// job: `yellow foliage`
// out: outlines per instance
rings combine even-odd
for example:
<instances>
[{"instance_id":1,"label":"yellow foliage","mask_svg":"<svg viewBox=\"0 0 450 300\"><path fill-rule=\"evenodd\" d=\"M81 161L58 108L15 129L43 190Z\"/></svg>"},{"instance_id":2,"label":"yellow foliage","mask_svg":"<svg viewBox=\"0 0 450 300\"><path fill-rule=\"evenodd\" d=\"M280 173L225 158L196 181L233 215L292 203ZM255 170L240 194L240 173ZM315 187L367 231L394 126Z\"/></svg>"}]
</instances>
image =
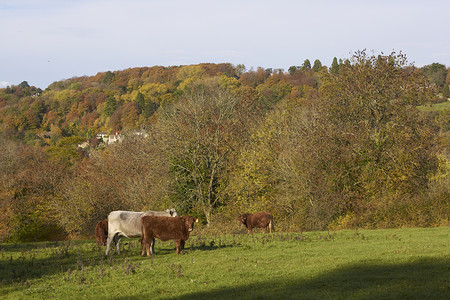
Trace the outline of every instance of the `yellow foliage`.
<instances>
[{"instance_id":1,"label":"yellow foliage","mask_svg":"<svg viewBox=\"0 0 450 300\"><path fill-rule=\"evenodd\" d=\"M189 87L200 78L191 77L186 79L181 83L180 84L177 88L183 91L187 89Z\"/></svg>"},{"instance_id":2,"label":"yellow foliage","mask_svg":"<svg viewBox=\"0 0 450 300\"><path fill-rule=\"evenodd\" d=\"M219 85L222 89L230 91L234 93L236 92L240 85L240 83L237 79L233 77L229 77L223 74L224 75L221 75L218 81Z\"/></svg>"},{"instance_id":3,"label":"yellow foliage","mask_svg":"<svg viewBox=\"0 0 450 300\"><path fill-rule=\"evenodd\" d=\"M130 92L126 94L121 95L120 99L126 102L130 102L135 101L135 100L137 96L138 92L137 90L133 90L130 94Z\"/></svg>"},{"instance_id":4,"label":"yellow foliage","mask_svg":"<svg viewBox=\"0 0 450 300\"><path fill-rule=\"evenodd\" d=\"M430 178L430 180L435 181L442 180L446 178L450 175L450 161L444 156L438 156L438 169L436 173Z\"/></svg>"},{"instance_id":5,"label":"yellow foliage","mask_svg":"<svg viewBox=\"0 0 450 300\"><path fill-rule=\"evenodd\" d=\"M76 98L81 96L81 92L73 90L62 90L64 91L59 91L55 92L54 97L54 99L61 102L61 101L65 101Z\"/></svg>"},{"instance_id":6,"label":"yellow foliage","mask_svg":"<svg viewBox=\"0 0 450 300\"><path fill-rule=\"evenodd\" d=\"M187 66L182 66L176 76L177 80L185 81L186 79L193 78L202 78L205 73L205 70L200 66L191 65Z\"/></svg>"},{"instance_id":7,"label":"yellow foliage","mask_svg":"<svg viewBox=\"0 0 450 300\"><path fill-rule=\"evenodd\" d=\"M147 83L149 84L144 84L139 90L139 92L141 92L145 98L149 99L150 98L167 93L168 89L166 85L158 83Z\"/></svg>"},{"instance_id":8,"label":"yellow foliage","mask_svg":"<svg viewBox=\"0 0 450 300\"><path fill-rule=\"evenodd\" d=\"M344 215L339 217L329 224L328 229L331 230L351 229L355 227L356 221L356 216L354 212L348 212Z\"/></svg>"}]
</instances>

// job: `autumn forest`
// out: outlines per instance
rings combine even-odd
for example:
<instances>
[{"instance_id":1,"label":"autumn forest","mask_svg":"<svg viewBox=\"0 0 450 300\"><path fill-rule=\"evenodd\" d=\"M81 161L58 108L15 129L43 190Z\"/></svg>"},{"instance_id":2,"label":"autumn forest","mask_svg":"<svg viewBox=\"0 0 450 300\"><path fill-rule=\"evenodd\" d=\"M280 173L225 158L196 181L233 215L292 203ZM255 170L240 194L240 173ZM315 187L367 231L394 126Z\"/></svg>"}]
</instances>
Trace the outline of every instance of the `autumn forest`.
<instances>
[{"instance_id":1,"label":"autumn forest","mask_svg":"<svg viewBox=\"0 0 450 300\"><path fill-rule=\"evenodd\" d=\"M448 226L450 209L449 102L450 71L445 65L435 63L419 68L410 65L404 53L376 54L358 51L348 58L334 59L328 68L318 60L291 66L288 70L259 68L247 70L244 65L206 64L164 67L160 66L101 72L94 76L76 77L55 82L43 90L29 85L26 81L0 90L0 241L16 242L91 237L96 223L113 210L161 210L173 207L181 214L190 214L200 218L203 225L227 230L239 214L266 210L273 213L277 230L298 231L352 228L426 227Z\"/></svg>"}]
</instances>

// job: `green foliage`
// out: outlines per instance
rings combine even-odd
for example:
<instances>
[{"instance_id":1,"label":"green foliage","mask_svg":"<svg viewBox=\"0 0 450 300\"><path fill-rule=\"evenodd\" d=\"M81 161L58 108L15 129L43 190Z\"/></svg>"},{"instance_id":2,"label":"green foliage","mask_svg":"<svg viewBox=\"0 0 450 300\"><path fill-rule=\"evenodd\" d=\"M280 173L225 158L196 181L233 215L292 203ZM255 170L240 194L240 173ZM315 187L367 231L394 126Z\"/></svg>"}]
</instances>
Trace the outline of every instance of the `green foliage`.
<instances>
[{"instance_id":1,"label":"green foliage","mask_svg":"<svg viewBox=\"0 0 450 300\"><path fill-rule=\"evenodd\" d=\"M140 114L143 110L145 106L145 101L144 97L142 93L138 92L138 94L136 96L135 101L139 112Z\"/></svg>"},{"instance_id":2,"label":"green foliage","mask_svg":"<svg viewBox=\"0 0 450 300\"><path fill-rule=\"evenodd\" d=\"M10 243L25 242L31 242L55 239L60 239L64 237L64 230L53 220L48 220L46 215L39 207L35 207L35 210L31 211L25 215L15 215L10 221L12 225L13 229L10 233L6 241Z\"/></svg>"},{"instance_id":3,"label":"green foliage","mask_svg":"<svg viewBox=\"0 0 450 300\"><path fill-rule=\"evenodd\" d=\"M450 99L450 89L448 84L444 85L442 92L442 95L444 99L448 100L449 97Z\"/></svg>"},{"instance_id":4,"label":"green foliage","mask_svg":"<svg viewBox=\"0 0 450 300\"><path fill-rule=\"evenodd\" d=\"M290 66L288 70L289 74L292 75L300 68L297 66Z\"/></svg>"},{"instance_id":5,"label":"green foliage","mask_svg":"<svg viewBox=\"0 0 450 300\"><path fill-rule=\"evenodd\" d=\"M45 150L51 158L68 166L74 165L78 161L81 159L81 154L77 150L77 145L85 140L80 137L75 136L71 137L64 137L57 141L55 145L47 147Z\"/></svg>"},{"instance_id":6,"label":"green foliage","mask_svg":"<svg viewBox=\"0 0 450 300\"><path fill-rule=\"evenodd\" d=\"M322 67L322 62L321 64L320 60L316 59L314 62L314 64L312 68L312 69L314 72L318 72Z\"/></svg>"},{"instance_id":7,"label":"green foliage","mask_svg":"<svg viewBox=\"0 0 450 300\"><path fill-rule=\"evenodd\" d=\"M115 74L113 72L109 71L107 71L104 76L102 82L103 84L107 85L111 83L115 80Z\"/></svg>"},{"instance_id":8,"label":"green foliage","mask_svg":"<svg viewBox=\"0 0 450 300\"><path fill-rule=\"evenodd\" d=\"M311 64L309 60L310 59L305 59L304 63L302 64L301 69L303 72L307 71L311 69Z\"/></svg>"},{"instance_id":9,"label":"green foliage","mask_svg":"<svg viewBox=\"0 0 450 300\"><path fill-rule=\"evenodd\" d=\"M118 105L116 100L113 96L109 96L107 102L106 101L106 106L104 111L106 116L112 116L113 114L116 110Z\"/></svg>"},{"instance_id":10,"label":"green foliage","mask_svg":"<svg viewBox=\"0 0 450 300\"><path fill-rule=\"evenodd\" d=\"M435 84L440 87L444 86L447 75L447 71L446 66L438 63L432 63L431 65L427 65L422 68L429 81Z\"/></svg>"},{"instance_id":11,"label":"green foliage","mask_svg":"<svg viewBox=\"0 0 450 300\"><path fill-rule=\"evenodd\" d=\"M338 74L339 72L339 66L338 61L336 57L334 57L332 63L331 67L330 68L330 72L333 74Z\"/></svg>"},{"instance_id":12,"label":"green foliage","mask_svg":"<svg viewBox=\"0 0 450 300\"><path fill-rule=\"evenodd\" d=\"M432 97L433 91L426 88L422 83L420 76L408 76L405 80L401 69L405 64L405 57L400 54L392 54L388 56L369 57L363 52L358 52L354 58L352 66L341 67L339 76L325 78L322 93L323 105L319 115L324 117L323 122L314 135L322 139L313 143L320 145L319 162L325 167L319 174L333 184L325 188L337 198L348 197L345 202L340 204L339 210L348 211L357 211L363 215L378 211L382 214L390 207L394 209L396 201L402 202L402 197L411 197L426 190L429 176L436 171L436 157L433 153L434 127L420 116L414 106ZM389 223L389 217L374 218L374 223ZM405 152L406 147L411 150Z\"/></svg>"},{"instance_id":13,"label":"green foliage","mask_svg":"<svg viewBox=\"0 0 450 300\"><path fill-rule=\"evenodd\" d=\"M232 140L236 132L236 117L234 113L237 100L234 95L221 89L216 82L206 82L194 88L192 92L186 94L186 98L181 101L174 107L165 111L164 118L160 120L159 127L167 141L164 150L170 162L174 181L173 185L175 192L173 196L180 207L203 213L209 225L213 210L220 202L218 181L226 169L226 164L231 153Z\"/></svg>"}]
</instances>

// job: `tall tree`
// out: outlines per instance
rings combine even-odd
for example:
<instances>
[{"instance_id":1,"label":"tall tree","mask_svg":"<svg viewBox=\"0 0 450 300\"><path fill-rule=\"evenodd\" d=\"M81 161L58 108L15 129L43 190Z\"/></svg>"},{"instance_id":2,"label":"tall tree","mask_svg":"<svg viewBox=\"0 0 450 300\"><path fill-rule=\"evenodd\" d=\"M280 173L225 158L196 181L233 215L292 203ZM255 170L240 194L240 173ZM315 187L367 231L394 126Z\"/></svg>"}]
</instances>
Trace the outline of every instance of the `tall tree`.
<instances>
[{"instance_id":1,"label":"tall tree","mask_svg":"<svg viewBox=\"0 0 450 300\"><path fill-rule=\"evenodd\" d=\"M145 106L145 100L143 94L140 92L138 92L136 96L135 100L138 110L139 115L142 112Z\"/></svg>"},{"instance_id":2,"label":"tall tree","mask_svg":"<svg viewBox=\"0 0 450 300\"><path fill-rule=\"evenodd\" d=\"M440 87L443 87L446 81L447 74L447 70L445 66L439 63L432 63L431 65L427 65L422 68L428 79L433 83Z\"/></svg>"},{"instance_id":3,"label":"tall tree","mask_svg":"<svg viewBox=\"0 0 450 300\"><path fill-rule=\"evenodd\" d=\"M200 82L178 103L174 107L163 110L161 118L158 124L162 134L166 141L164 151L169 159L173 178L174 193L173 197L182 211L193 211L204 215L207 223L211 224L213 211L223 200L221 196L221 181L226 171L226 166L230 156L234 155L233 151L236 143L234 136L239 130L239 124L235 110L237 103L237 99L234 94L221 89L216 82Z\"/></svg>"},{"instance_id":4,"label":"tall tree","mask_svg":"<svg viewBox=\"0 0 450 300\"><path fill-rule=\"evenodd\" d=\"M112 116L113 114L116 110L118 106L117 103L116 98L115 100L114 96L109 96L107 101L106 103L105 112L106 116Z\"/></svg>"},{"instance_id":5,"label":"tall tree","mask_svg":"<svg viewBox=\"0 0 450 300\"><path fill-rule=\"evenodd\" d=\"M316 59L314 62L313 68L311 69L315 72L317 72L321 69L322 65L322 64L319 59Z\"/></svg>"},{"instance_id":6,"label":"tall tree","mask_svg":"<svg viewBox=\"0 0 450 300\"><path fill-rule=\"evenodd\" d=\"M334 74L338 74L339 72L339 65L338 61L336 57L334 57L332 63L330 70L331 73Z\"/></svg>"},{"instance_id":7,"label":"tall tree","mask_svg":"<svg viewBox=\"0 0 450 300\"><path fill-rule=\"evenodd\" d=\"M318 105L319 110L313 131L309 134L308 143L316 153L315 167L307 166L304 171L309 173L312 182L318 183L317 188L322 185L322 191L314 188L318 201L334 201L334 216L351 213L355 213L368 219L375 218L376 222L387 224L392 221L386 213L388 209L398 210L405 199L410 199L426 189L430 174L436 171L437 161L433 151L435 134L435 128L420 115L415 106L434 98L435 90L429 88L421 76L416 73L406 75L404 68L408 62L403 54L393 53L389 55L369 56L363 51L358 51L353 57L351 63L341 66L338 76L329 76L325 78L321 91L321 99ZM321 199L323 191L328 191L328 196Z\"/></svg>"},{"instance_id":8,"label":"tall tree","mask_svg":"<svg viewBox=\"0 0 450 300\"><path fill-rule=\"evenodd\" d=\"M402 224L410 224L427 204L417 204L417 196L426 191L429 179L437 170L437 160L434 147L437 128L420 114L415 107L434 97L435 92L418 72L409 73L405 72L406 58L401 54L393 54L386 56L369 56L363 51L355 54L351 61L341 67L338 75L329 74L324 76L319 96L314 96L302 106L285 100L279 103L274 120L267 119L264 129L255 136L256 143L251 145L249 155L241 158L238 179L230 182L234 185L233 193L241 197L258 198L268 205L272 204L281 218L287 218L304 229L324 229L331 225L375 227L380 226L398 226ZM265 152L271 148L275 149L270 153Z\"/></svg>"},{"instance_id":9,"label":"tall tree","mask_svg":"<svg viewBox=\"0 0 450 300\"><path fill-rule=\"evenodd\" d=\"M311 64L309 59L305 59L305 60L301 68L302 71L306 71L311 69Z\"/></svg>"}]
</instances>

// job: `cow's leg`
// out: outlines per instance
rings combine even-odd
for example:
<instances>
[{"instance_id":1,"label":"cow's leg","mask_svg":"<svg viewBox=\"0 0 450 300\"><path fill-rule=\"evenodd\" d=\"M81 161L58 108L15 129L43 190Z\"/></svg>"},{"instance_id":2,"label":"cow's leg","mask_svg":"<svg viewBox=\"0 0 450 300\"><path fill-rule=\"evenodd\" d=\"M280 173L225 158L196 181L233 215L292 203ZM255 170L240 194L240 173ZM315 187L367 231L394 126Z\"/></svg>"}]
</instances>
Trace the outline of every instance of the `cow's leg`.
<instances>
[{"instance_id":1,"label":"cow's leg","mask_svg":"<svg viewBox=\"0 0 450 300\"><path fill-rule=\"evenodd\" d=\"M146 246L145 248L146 243L145 243L146 241L143 236L142 236L140 240L141 248L141 254L144 258L145 254L145 250Z\"/></svg>"},{"instance_id":2,"label":"cow's leg","mask_svg":"<svg viewBox=\"0 0 450 300\"><path fill-rule=\"evenodd\" d=\"M155 240L154 236L149 236L147 237L146 238L146 248L147 256L149 256L153 255L152 248Z\"/></svg>"},{"instance_id":3,"label":"cow's leg","mask_svg":"<svg viewBox=\"0 0 450 300\"><path fill-rule=\"evenodd\" d=\"M154 246L155 244L155 238L153 238L151 244L151 253L152 255L155 254Z\"/></svg>"},{"instance_id":4,"label":"cow's leg","mask_svg":"<svg viewBox=\"0 0 450 300\"><path fill-rule=\"evenodd\" d=\"M116 245L116 250L117 254L120 254L120 244L121 236L118 232L116 235L115 234L113 239Z\"/></svg>"},{"instance_id":5,"label":"cow's leg","mask_svg":"<svg viewBox=\"0 0 450 300\"><path fill-rule=\"evenodd\" d=\"M181 240L175 240L176 248L176 254L179 254L180 252Z\"/></svg>"},{"instance_id":6,"label":"cow's leg","mask_svg":"<svg viewBox=\"0 0 450 300\"><path fill-rule=\"evenodd\" d=\"M108 235L106 243L106 255L108 255L111 242L112 242L115 236L115 233L110 232L109 234L108 232Z\"/></svg>"},{"instance_id":7,"label":"cow's leg","mask_svg":"<svg viewBox=\"0 0 450 300\"><path fill-rule=\"evenodd\" d=\"M180 242L180 252L183 252L184 250L185 242L186 241L182 240Z\"/></svg>"}]
</instances>

